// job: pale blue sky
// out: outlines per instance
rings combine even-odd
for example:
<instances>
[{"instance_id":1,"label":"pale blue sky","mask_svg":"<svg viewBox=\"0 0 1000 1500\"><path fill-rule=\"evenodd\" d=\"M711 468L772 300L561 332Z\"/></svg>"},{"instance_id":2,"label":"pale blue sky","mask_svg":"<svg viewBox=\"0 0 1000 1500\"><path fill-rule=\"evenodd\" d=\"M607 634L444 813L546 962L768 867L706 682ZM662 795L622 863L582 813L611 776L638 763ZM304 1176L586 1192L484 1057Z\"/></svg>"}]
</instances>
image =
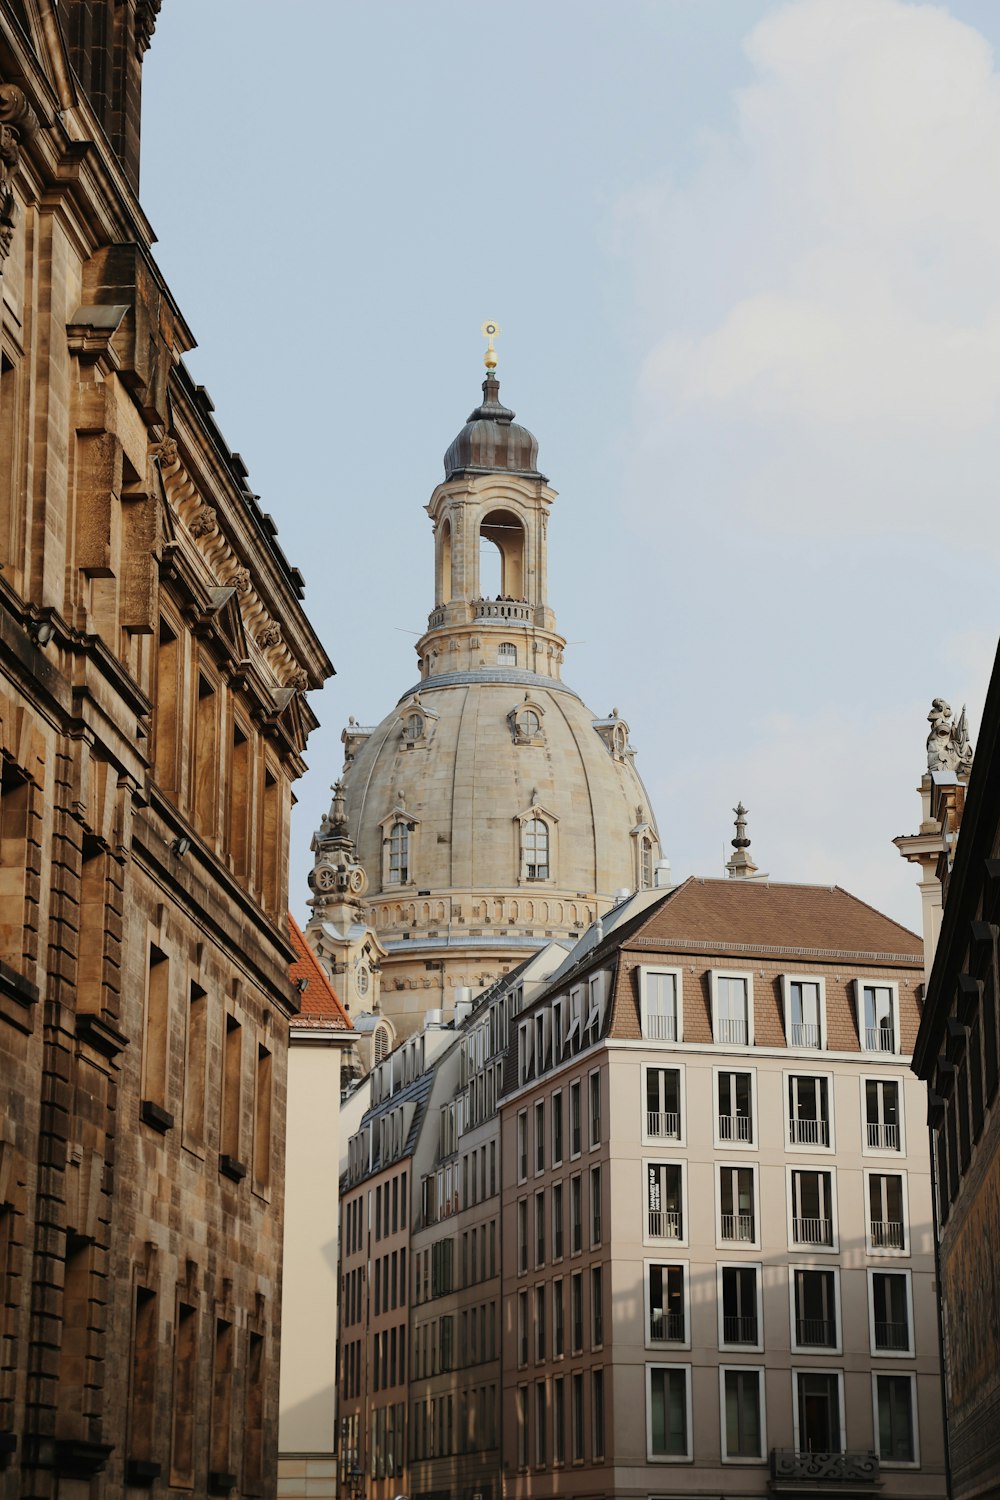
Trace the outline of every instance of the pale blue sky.
<instances>
[{"instance_id":1,"label":"pale blue sky","mask_svg":"<svg viewBox=\"0 0 1000 1500\"><path fill-rule=\"evenodd\" d=\"M1000 468L1000 89L991 51L1000 41L1000 8L989 0L928 7L892 0L630 0L509 0L503 5L293 0L166 0L146 65L142 196L160 240L155 253L200 343L188 360L307 581L306 607L339 672L313 703L324 725L311 741L294 829L291 906L304 914L309 840L341 764L340 731L349 714L376 723L416 677L413 643L434 601L430 524L423 512L449 443L479 396L483 318L499 319L502 395L539 438L541 466L560 493L552 523L550 594L569 647L563 675L595 711L625 714L675 874L719 874L737 798L749 805L754 856L775 879L838 882L913 926L920 920L915 884L888 840L915 827L927 707L937 693L978 713L997 637L997 475Z\"/></svg>"}]
</instances>

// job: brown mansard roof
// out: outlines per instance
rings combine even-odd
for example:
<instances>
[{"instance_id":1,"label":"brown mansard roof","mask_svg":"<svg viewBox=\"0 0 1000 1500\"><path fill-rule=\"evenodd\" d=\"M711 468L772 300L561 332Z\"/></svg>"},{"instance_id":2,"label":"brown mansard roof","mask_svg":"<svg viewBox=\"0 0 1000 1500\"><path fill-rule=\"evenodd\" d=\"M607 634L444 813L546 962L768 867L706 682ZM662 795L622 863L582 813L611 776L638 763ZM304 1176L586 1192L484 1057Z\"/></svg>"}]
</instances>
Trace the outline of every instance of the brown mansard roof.
<instances>
[{"instance_id":1,"label":"brown mansard roof","mask_svg":"<svg viewBox=\"0 0 1000 1500\"><path fill-rule=\"evenodd\" d=\"M854 957L911 963L922 959L923 941L915 934L841 888L726 879L689 878L629 929L615 947L683 947L704 952L753 951L832 957Z\"/></svg>"},{"instance_id":2,"label":"brown mansard roof","mask_svg":"<svg viewBox=\"0 0 1000 1500\"><path fill-rule=\"evenodd\" d=\"M289 914L289 931L292 944L296 951L297 957L290 967L290 976L293 983L303 979L307 980L307 988L301 993L300 1011L291 1024L298 1027L324 1028L334 1030L352 1030L353 1026L329 979L294 918Z\"/></svg>"}]
</instances>

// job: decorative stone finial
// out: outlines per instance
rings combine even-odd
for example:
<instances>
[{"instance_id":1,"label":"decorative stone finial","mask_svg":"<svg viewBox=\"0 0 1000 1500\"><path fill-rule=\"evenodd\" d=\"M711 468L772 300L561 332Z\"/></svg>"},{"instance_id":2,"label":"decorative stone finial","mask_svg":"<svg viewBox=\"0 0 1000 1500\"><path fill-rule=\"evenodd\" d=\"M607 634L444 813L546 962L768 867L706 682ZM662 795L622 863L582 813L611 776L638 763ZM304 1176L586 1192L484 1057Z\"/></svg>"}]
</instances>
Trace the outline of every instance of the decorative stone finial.
<instances>
[{"instance_id":1,"label":"decorative stone finial","mask_svg":"<svg viewBox=\"0 0 1000 1500\"><path fill-rule=\"evenodd\" d=\"M0 272L10 251L16 222L16 206L11 183L20 163L20 148L37 127L37 119L23 90L16 85L0 82Z\"/></svg>"},{"instance_id":2,"label":"decorative stone finial","mask_svg":"<svg viewBox=\"0 0 1000 1500\"><path fill-rule=\"evenodd\" d=\"M750 840L746 833L748 809L740 801L734 810L735 816L736 837L730 840L735 851L725 866L730 878L746 878L756 873L757 867L749 854Z\"/></svg>"},{"instance_id":3,"label":"decorative stone finial","mask_svg":"<svg viewBox=\"0 0 1000 1500\"><path fill-rule=\"evenodd\" d=\"M483 336L488 339L488 346L484 356L484 363L487 370L491 372L496 369L498 361L494 345L494 340L501 332L499 324L494 320L487 320L482 325L481 331Z\"/></svg>"},{"instance_id":4,"label":"decorative stone finial","mask_svg":"<svg viewBox=\"0 0 1000 1500\"><path fill-rule=\"evenodd\" d=\"M969 740L966 710L964 704L957 721L953 721L951 707L943 698L934 698L927 718L931 726L927 741L928 771L951 771L964 780L968 778L973 758L973 748Z\"/></svg>"}]
</instances>

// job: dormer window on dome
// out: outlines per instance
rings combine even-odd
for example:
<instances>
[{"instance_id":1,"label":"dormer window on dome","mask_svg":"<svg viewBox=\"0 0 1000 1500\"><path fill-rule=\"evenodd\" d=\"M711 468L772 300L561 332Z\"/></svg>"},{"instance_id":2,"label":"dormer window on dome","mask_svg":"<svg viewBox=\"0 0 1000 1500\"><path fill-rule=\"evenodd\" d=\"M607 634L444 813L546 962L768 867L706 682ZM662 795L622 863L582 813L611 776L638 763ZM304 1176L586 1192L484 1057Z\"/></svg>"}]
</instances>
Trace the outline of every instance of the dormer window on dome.
<instances>
[{"instance_id":1,"label":"dormer window on dome","mask_svg":"<svg viewBox=\"0 0 1000 1500\"><path fill-rule=\"evenodd\" d=\"M542 721L545 710L541 705L530 700L526 694L524 702L510 711L507 717L514 743L521 745L541 745L545 743L545 737Z\"/></svg>"},{"instance_id":2,"label":"dormer window on dome","mask_svg":"<svg viewBox=\"0 0 1000 1500\"><path fill-rule=\"evenodd\" d=\"M548 881L554 879L556 832L558 821L555 815L534 802L531 806L517 817L519 874L519 882Z\"/></svg>"},{"instance_id":3,"label":"dormer window on dome","mask_svg":"<svg viewBox=\"0 0 1000 1500\"><path fill-rule=\"evenodd\" d=\"M629 726L619 715L617 708L613 708L609 716L604 719L594 719L593 724L595 729L605 743L611 755L616 759L622 761L633 754L629 741Z\"/></svg>"},{"instance_id":4,"label":"dormer window on dome","mask_svg":"<svg viewBox=\"0 0 1000 1500\"><path fill-rule=\"evenodd\" d=\"M397 804L389 815L381 821L382 839L382 886L387 887L412 883L418 821L406 810L401 792Z\"/></svg>"},{"instance_id":5,"label":"dormer window on dome","mask_svg":"<svg viewBox=\"0 0 1000 1500\"><path fill-rule=\"evenodd\" d=\"M434 711L427 708L416 694L400 711L403 747L407 749L428 744L432 736L438 716Z\"/></svg>"}]
</instances>

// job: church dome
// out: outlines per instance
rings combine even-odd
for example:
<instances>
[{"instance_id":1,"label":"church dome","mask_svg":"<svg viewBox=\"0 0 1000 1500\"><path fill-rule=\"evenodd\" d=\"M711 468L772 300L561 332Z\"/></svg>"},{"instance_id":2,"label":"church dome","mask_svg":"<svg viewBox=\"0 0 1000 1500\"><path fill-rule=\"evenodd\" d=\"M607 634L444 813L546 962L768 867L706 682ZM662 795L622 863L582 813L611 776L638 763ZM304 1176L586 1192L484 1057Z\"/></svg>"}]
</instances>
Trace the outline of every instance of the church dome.
<instances>
[{"instance_id":1,"label":"church dome","mask_svg":"<svg viewBox=\"0 0 1000 1500\"><path fill-rule=\"evenodd\" d=\"M467 988L476 993L552 939L572 941L623 892L654 885L660 848L656 824L634 760L628 726L617 710L596 717L560 678L565 646L547 597L548 518L557 495L537 468L537 441L499 401L499 387L488 359L483 401L445 455L446 476L426 505L433 528L434 594L426 631L416 643L420 677L377 727L351 721L345 730L343 788L316 839L312 931L320 948L332 940L324 913L332 909L322 884L336 884L336 870L362 868L368 885L358 896L377 945L382 1009L403 1037L420 1026L428 1009L450 1013ZM481 557L492 546L499 556L500 592L492 597L485 589Z\"/></svg>"},{"instance_id":2,"label":"church dome","mask_svg":"<svg viewBox=\"0 0 1000 1500\"><path fill-rule=\"evenodd\" d=\"M491 371L482 386L484 400L469 416L465 425L447 450L444 460L445 478L449 479L462 474L498 471L534 476L538 474L537 463L538 443L533 434L513 420L515 413L499 401L499 380Z\"/></svg>"},{"instance_id":3,"label":"church dome","mask_svg":"<svg viewBox=\"0 0 1000 1500\"><path fill-rule=\"evenodd\" d=\"M650 882L656 836L646 793L636 769L625 722L616 714L598 719L564 683L513 670L454 674L454 680L431 679L412 690L361 744L346 776L348 817L358 859L368 873L373 924L391 950L395 941L435 948L445 939L453 952L492 945L524 956L546 938L578 934L623 891Z\"/></svg>"}]
</instances>

